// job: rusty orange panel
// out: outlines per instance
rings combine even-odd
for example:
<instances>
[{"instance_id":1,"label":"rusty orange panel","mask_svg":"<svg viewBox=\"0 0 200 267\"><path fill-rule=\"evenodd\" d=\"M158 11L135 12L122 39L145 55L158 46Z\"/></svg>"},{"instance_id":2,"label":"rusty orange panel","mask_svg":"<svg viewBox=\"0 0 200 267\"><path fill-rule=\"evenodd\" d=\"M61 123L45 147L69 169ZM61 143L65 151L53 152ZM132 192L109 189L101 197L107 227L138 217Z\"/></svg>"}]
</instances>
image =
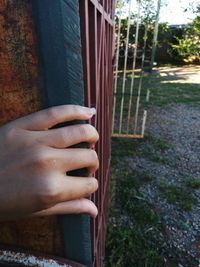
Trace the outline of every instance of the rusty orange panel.
<instances>
[{"instance_id":1,"label":"rusty orange panel","mask_svg":"<svg viewBox=\"0 0 200 267\"><path fill-rule=\"evenodd\" d=\"M25 0L2 0L0 3L0 104L0 125L16 118L38 110L40 107L40 96L38 88L38 64L36 44L36 36L34 30L29 2ZM54 248L54 254L60 254L61 249L59 231L55 216L50 218L40 218L14 222L0 222L0 243L11 244L19 247L23 247L41 252L52 253Z\"/></svg>"}]
</instances>

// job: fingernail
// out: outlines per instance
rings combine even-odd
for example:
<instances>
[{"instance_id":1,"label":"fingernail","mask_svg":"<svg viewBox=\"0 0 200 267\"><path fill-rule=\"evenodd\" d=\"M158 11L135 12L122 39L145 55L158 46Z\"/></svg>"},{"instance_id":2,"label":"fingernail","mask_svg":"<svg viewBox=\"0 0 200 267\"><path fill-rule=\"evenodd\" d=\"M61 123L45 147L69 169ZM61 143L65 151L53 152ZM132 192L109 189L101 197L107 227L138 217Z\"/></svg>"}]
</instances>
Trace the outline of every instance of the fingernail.
<instances>
[{"instance_id":1,"label":"fingernail","mask_svg":"<svg viewBox=\"0 0 200 267\"><path fill-rule=\"evenodd\" d=\"M96 109L94 108L90 108L86 107L85 110L85 111L87 114L87 116L88 114L90 118L94 115L96 114Z\"/></svg>"},{"instance_id":2,"label":"fingernail","mask_svg":"<svg viewBox=\"0 0 200 267\"><path fill-rule=\"evenodd\" d=\"M92 115L95 115L96 113L96 109L94 108L90 108L90 111Z\"/></svg>"}]
</instances>

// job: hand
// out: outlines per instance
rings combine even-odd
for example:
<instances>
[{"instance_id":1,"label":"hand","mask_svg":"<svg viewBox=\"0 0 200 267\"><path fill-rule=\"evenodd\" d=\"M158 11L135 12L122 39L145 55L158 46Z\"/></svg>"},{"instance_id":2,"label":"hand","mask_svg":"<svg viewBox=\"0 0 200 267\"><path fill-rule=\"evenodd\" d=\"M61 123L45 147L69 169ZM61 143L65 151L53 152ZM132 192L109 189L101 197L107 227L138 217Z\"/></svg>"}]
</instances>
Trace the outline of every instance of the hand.
<instances>
[{"instance_id":1,"label":"hand","mask_svg":"<svg viewBox=\"0 0 200 267\"><path fill-rule=\"evenodd\" d=\"M93 146L98 140L98 134L94 127L88 124L76 125L53 129L48 129L55 125L66 121L79 120L88 120L94 115L95 109L72 105L63 105L46 109L18 119L7 124L0 128L0 220L7 220L25 217L72 213L87 213L94 217L97 215L97 209L93 202L85 198L89 196L97 190L98 184L96 179L92 177L71 177L65 173L76 169L87 168L90 176L97 170L99 164L96 152L93 149L69 148L74 145L83 142L89 143L89 146Z\"/></svg>"}]
</instances>

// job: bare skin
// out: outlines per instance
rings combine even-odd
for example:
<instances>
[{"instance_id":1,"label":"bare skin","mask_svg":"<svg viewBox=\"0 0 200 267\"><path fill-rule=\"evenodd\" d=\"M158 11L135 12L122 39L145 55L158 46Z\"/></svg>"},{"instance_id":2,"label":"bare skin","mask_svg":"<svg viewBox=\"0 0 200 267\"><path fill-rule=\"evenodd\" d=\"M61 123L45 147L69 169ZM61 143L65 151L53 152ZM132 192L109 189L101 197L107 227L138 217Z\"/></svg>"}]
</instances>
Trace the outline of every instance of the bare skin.
<instances>
[{"instance_id":1,"label":"bare skin","mask_svg":"<svg viewBox=\"0 0 200 267\"><path fill-rule=\"evenodd\" d=\"M98 189L98 181L91 176L97 169L99 164L96 152L90 149L69 148L73 145L83 142L87 142L90 147L94 146L99 137L95 128L88 124L69 126L56 129L49 129L53 126L59 123L75 120L88 120L94 115L95 110L84 107L71 105L64 105L43 110L13 121L0 128L0 220L7 220L33 216L74 213L87 213L94 217L97 215L97 209L92 201L85 199ZM70 177L67 172L82 168L87 168L90 177Z\"/></svg>"}]
</instances>

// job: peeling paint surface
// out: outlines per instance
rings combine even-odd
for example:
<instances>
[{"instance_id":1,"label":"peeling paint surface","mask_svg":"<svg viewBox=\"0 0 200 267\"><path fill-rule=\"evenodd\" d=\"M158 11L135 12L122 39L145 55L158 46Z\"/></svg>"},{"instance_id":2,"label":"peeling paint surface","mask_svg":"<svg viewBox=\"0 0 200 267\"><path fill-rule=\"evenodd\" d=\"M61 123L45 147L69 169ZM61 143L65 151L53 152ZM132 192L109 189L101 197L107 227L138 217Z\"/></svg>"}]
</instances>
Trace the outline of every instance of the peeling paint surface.
<instances>
[{"instance_id":1,"label":"peeling paint surface","mask_svg":"<svg viewBox=\"0 0 200 267\"><path fill-rule=\"evenodd\" d=\"M30 1L22 0L1 0L0 3L0 126L7 122L35 111L39 110L41 106L40 95L38 87L38 72L37 41L31 14ZM0 223L0 244L14 245L17 247L23 247L37 251L57 255L61 255L61 245L59 228L56 217L48 218L37 218L19 221L5 222Z\"/></svg>"},{"instance_id":2,"label":"peeling paint surface","mask_svg":"<svg viewBox=\"0 0 200 267\"><path fill-rule=\"evenodd\" d=\"M38 65L36 53L36 40L31 19L30 8L24 0L15 1L9 0L0 1L0 80L0 124L2 125L6 122L34 111L38 110L40 105L39 100L39 94L37 86L38 74L37 67Z\"/></svg>"}]
</instances>

